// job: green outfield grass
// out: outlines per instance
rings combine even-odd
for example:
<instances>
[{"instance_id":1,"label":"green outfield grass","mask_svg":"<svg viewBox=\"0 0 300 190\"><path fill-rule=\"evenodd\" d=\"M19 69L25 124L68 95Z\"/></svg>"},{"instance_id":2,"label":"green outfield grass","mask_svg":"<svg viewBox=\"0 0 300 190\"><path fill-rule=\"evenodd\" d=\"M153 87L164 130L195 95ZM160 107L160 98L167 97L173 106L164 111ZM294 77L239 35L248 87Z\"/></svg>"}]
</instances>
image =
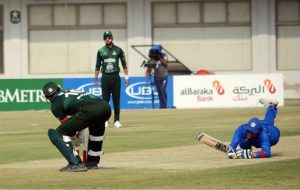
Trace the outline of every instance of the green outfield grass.
<instances>
[{"instance_id":1,"label":"green outfield grass","mask_svg":"<svg viewBox=\"0 0 300 190\"><path fill-rule=\"evenodd\" d=\"M121 110L121 120L124 127L119 129L112 128L112 122L105 135L103 163L101 169L80 173L62 173L57 170L66 164L62 157L50 142L47 135L48 128L57 128L58 122L49 111L0 112L0 189L202 189L206 188L221 189L300 189L300 152L298 145L300 138L300 100L287 100L285 108L280 106L276 123L281 131L282 139L279 143L278 148L274 150L275 156L269 159L241 160L229 160L221 153L195 141L195 137L199 131L203 131L225 142L229 142L236 127L240 124L246 122L252 117L264 117L264 108L217 109L153 110Z\"/></svg>"}]
</instances>

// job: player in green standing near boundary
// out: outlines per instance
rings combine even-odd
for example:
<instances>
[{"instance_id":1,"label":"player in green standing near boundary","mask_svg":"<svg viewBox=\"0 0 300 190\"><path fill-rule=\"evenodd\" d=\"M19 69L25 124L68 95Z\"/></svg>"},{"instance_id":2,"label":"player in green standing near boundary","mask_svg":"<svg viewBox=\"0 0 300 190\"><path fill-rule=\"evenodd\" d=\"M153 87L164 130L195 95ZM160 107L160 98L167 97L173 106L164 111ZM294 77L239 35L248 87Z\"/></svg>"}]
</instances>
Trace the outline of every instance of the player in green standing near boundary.
<instances>
[{"instance_id":1,"label":"player in green standing near boundary","mask_svg":"<svg viewBox=\"0 0 300 190\"><path fill-rule=\"evenodd\" d=\"M113 36L111 31L105 31L103 34L103 39L106 45L99 49L97 53L97 59L95 69L95 77L94 83L95 87L98 87L98 76L101 70L102 75L101 82L102 93L102 97L106 102L110 102L110 94L112 94L114 110L114 127L118 128L122 127L120 120L120 99L121 83L121 79L119 73L120 72L119 61L120 59L125 75L125 81L126 87L129 83L129 80L126 60L125 59L125 55L122 49L113 43ZM106 127L108 127L108 122L106 122Z\"/></svg>"}]
</instances>

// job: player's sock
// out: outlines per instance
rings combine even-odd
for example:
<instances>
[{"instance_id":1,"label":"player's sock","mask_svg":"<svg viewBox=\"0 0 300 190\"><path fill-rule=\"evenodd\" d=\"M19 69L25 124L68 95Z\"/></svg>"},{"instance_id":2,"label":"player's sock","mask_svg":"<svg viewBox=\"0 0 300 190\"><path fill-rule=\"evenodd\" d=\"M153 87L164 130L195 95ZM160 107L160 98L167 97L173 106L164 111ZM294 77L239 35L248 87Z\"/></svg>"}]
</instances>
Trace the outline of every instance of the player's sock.
<instances>
[{"instance_id":1,"label":"player's sock","mask_svg":"<svg viewBox=\"0 0 300 190\"><path fill-rule=\"evenodd\" d=\"M49 129L48 131L48 135L50 140L56 147L61 153L69 163L71 163L75 165L77 165L82 162L76 151L75 151L71 142L64 142L61 134L60 134L54 129Z\"/></svg>"}]
</instances>

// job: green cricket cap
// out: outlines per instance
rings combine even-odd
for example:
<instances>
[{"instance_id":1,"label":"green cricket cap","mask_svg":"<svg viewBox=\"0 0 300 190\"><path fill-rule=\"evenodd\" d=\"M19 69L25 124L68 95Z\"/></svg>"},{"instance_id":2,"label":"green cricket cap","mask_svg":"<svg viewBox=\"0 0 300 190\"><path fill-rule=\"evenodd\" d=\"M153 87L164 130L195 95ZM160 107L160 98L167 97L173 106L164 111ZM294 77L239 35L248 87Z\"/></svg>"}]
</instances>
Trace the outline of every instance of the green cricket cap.
<instances>
[{"instance_id":1,"label":"green cricket cap","mask_svg":"<svg viewBox=\"0 0 300 190\"><path fill-rule=\"evenodd\" d=\"M112 32L110 31L105 31L103 34L103 38L104 38L108 36L112 36Z\"/></svg>"}]
</instances>

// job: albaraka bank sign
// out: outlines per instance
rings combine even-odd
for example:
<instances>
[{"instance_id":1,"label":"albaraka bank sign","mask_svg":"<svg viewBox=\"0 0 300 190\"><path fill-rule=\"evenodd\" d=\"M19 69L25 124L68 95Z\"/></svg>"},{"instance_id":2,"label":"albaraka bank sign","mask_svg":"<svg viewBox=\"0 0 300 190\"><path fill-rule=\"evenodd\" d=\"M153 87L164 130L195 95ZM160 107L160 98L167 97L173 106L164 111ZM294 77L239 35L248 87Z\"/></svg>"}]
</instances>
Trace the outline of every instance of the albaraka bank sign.
<instances>
[{"instance_id":1,"label":"albaraka bank sign","mask_svg":"<svg viewBox=\"0 0 300 190\"><path fill-rule=\"evenodd\" d=\"M231 75L217 75L195 76L174 76L174 107L179 108L207 108L220 107L218 108L227 107L257 107L261 105L257 103L259 98L270 98L278 100L280 102L279 106L284 105L283 78L282 74L271 74L253 74Z\"/></svg>"}]
</instances>

